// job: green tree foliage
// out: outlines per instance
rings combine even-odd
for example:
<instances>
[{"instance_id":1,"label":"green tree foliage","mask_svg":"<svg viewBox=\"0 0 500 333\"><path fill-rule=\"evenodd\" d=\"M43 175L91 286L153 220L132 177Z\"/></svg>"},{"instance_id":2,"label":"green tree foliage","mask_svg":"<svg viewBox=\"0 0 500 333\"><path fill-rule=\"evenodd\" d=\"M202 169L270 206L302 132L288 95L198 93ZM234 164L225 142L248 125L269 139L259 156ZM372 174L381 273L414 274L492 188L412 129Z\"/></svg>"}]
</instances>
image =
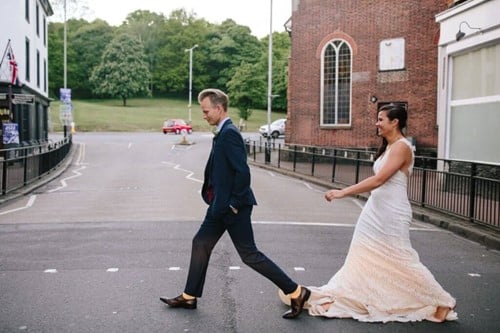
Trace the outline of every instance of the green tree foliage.
<instances>
[{"instance_id":1,"label":"green tree foliage","mask_svg":"<svg viewBox=\"0 0 500 333\"><path fill-rule=\"evenodd\" d=\"M144 44L144 49L151 75L151 79L148 86L152 97L157 88L157 82L155 73L157 73L156 67L158 66L158 51L162 37L163 32L165 29L165 19L163 15L158 14L145 10L136 10L128 15L123 24L117 29L117 33L127 33L137 37Z\"/></svg>"},{"instance_id":2,"label":"green tree foliage","mask_svg":"<svg viewBox=\"0 0 500 333\"><path fill-rule=\"evenodd\" d=\"M92 97L92 87L89 85L88 80L93 70L99 63L105 48L113 38L113 30L105 21L99 20L95 20L94 22L80 26L76 31L71 33L71 41L69 45L73 59L72 64L77 63L78 65L74 70L69 73L68 80L69 87L72 87L72 94L84 98L88 98Z\"/></svg>"},{"instance_id":3,"label":"green tree foliage","mask_svg":"<svg viewBox=\"0 0 500 333\"><path fill-rule=\"evenodd\" d=\"M59 97L59 88L63 87L63 44L64 40L63 35L63 31L64 27L62 23L49 23L48 44L48 72L50 73L49 78L49 95L53 97Z\"/></svg>"},{"instance_id":4,"label":"green tree foliage","mask_svg":"<svg viewBox=\"0 0 500 333\"><path fill-rule=\"evenodd\" d=\"M105 95L122 98L123 106L126 106L127 99L131 97L149 93L148 86L150 75L147 61L142 44L139 39L127 34L120 34L111 41L104 51L100 64L95 67L91 75L90 80L94 87L94 93L101 95Z\"/></svg>"},{"instance_id":5,"label":"green tree foliage","mask_svg":"<svg viewBox=\"0 0 500 333\"><path fill-rule=\"evenodd\" d=\"M140 66L146 66L140 73L145 74L150 73L149 77L140 79L141 89L126 97L146 93L146 88L151 96L173 96L187 99L189 88L189 49L198 44L193 53L193 69L192 84L194 97L202 89L212 87L226 90L231 94L231 105L241 107L243 119L248 119L250 113L246 114L247 110L267 108L268 37L259 39L251 34L250 29L229 19L219 24L212 24L183 9L173 10L168 16L144 10L131 12L119 27L109 26L106 22L99 20L90 22L80 19L68 19L67 24L68 32L67 55L67 86L72 89L72 98L90 98L104 95L122 97L117 88L124 78L133 77L130 65L115 65L120 61L130 61L128 45L117 45L113 38L125 34L139 41L144 47L139 56L132 56ZM290 49L290 40L287 33L273 33L273 95L280 95L273 99L272 111L287 111L287 68ZM59 94L59 88L63 86L63 23L49 23L49 94L56 99ZM67 0L75 5L80 4L77 0ZM111 43L116 53L111 57ZM104 75L114 80L103 80ZM56 4L61 4L62 0L56 0ZM106 49L107 55L102 56Z\"/></svg>"},{"instance_id":6,"label":"green tree foliage","mask_svg":"<svg viewBox=\"0 0 500 333\"><path fill-rule=\"evenodd\" d=\"M226 89L228 83L234 75L238 66L244 62L249 63L255 63L258 59L257 55L261 54L262 49L258 39L251 34L251 30L247 27L236 24L233 20L229 19L218 26L215 26L211 33L207 34L207 39L204 45L205 52L208 52L208 61L204 67L208 72L213 81L213 86L222 89Z\"/></svg>"},{"instance_id":7,"label":"green tree foliage","mask_svg":"<svg viewBox=\"0 0 500 333\"><path fill-rule=\"evenodd\" d=\"M231 105L237 107L240 118L246 121L251 115L252 109L265 104L267 86L264 73L259 73L257 64L242 63L236 70L235 74L231 80L227 83Z\"/></svg>"}]
</instances>

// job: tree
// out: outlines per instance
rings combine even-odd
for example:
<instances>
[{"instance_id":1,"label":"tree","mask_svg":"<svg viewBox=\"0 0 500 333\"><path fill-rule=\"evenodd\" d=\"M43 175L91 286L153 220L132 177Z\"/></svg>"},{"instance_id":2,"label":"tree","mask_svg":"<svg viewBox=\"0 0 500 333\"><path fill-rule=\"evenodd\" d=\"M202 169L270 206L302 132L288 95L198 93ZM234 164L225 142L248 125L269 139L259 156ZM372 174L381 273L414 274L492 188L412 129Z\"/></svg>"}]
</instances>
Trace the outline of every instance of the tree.
<instances>
[{"instance_id":1,"label":"tree","mask_svg":"<svg viewBox=\"0 0 500 333\"><path fill-rule=\"evenodd\" d=\"M155 87L157 81L155 73L157 73L156 69L158 62L158 52L164 31L165 31L165 18L162 14L158 14L145 10L137 10L127 15L127 16L122 25L117 30L118 33L127 33L137 37L143 44L151 75L150 90L152 96L157 87Z\"/></svg>"},{"instance_id":2,"label":"tree","mask_svg":"<svg viewBox=\"0 0 500 333\"><path fill-rule=\"evenodd\" d=\"M233 20L228 19L220 25L214 26L207 36L203 48L207 55L206 63L204 63L204 67L211 79L210 85L222 89L226 89L228 83L235 74L237 67L244 62L249 63L256 63L259 59L257 55L261 55L261 46L259 41L256 36L251 35L251 31L248 27L236 24Z\"/></svg>"},{"instance_id":3,"label":"tree","mask_svg":"<svg viewBox=\"0 0 500 333\"><path fill-rule=\"evenodd\" d=\"M237 107L240 118L247 121L252 112L252 108L265 103L266 91L266 82L264 73L259 73L257 64L244 63L237 68L234 76L227 84L231 102L231 105Z\"/></svg>"},{"instance_id":4,"label":"tree","mask_svg":"<svg viewBox=\"0 0 500 333\"><path fill-rule=\"evenodd\" d=\"M99 95L107 95L121 98L123 102L123 106L126 106L127 99L142 93L146 95L149 93L148 86L150 75L149 68L142 43L136 38L127 34L120 34L111 41L104 51L100 64L96 66L92 72L90 80L94 87L93 92Z\"/></svg>"},{"instance_id":5,"label":"tree","mask_svg":"<svg viewBox=\"0 0 500 333\"><path fill-rule=\"evenodd\" d=\"M94 68L98 65L104 51L107 46L113 38L113 29L104 21L100 20L96 20L79 27L75 32L71 31L71 42L68 47L71 51L72 56L68 58L68 63L73 70L68 73L68 85L72 90L72 95L76 98L88 98L92 97L92 87L89 86L88 81Z\"/></svg>"}]
</instances>

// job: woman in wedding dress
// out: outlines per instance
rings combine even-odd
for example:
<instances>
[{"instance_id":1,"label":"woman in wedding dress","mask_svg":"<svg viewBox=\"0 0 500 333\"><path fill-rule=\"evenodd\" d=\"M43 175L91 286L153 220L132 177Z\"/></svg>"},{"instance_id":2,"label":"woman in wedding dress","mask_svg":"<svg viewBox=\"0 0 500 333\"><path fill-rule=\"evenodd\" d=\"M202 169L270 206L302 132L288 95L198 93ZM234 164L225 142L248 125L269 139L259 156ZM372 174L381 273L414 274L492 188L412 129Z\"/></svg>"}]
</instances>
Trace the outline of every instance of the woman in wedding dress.
<instances>
[{"instance_id":1,"label":"woman in wedding dress","mask_svg":"<svg viewBox=\"0 0 500 333\"><path fill-rule=\"evenodd\" d=\"M352 318L364 322L384 322L395 321L402 322L428 320L438 322L457 319L457 315L453 310L456 304L455 299L441 287L432 274L420 261L417 252L412 248L409 236L409 227L412 217L411 207L407 195L407 181L412 171L414 158L410 143L404 137L402 132L407 120L407 112L402 106L390 104L380 108L376 125L379 134L384 140L377 154L374 169L375 175L341 190L328 190L325 195L326 200L330 201L348 196L372 191L359 217L344 265L330 280L326 285L319 287L308 287L312 293L305 306L311 315L335 318ZM286 297L280 292L283 302L288 303Z\"/></svg>"}]
</instances>

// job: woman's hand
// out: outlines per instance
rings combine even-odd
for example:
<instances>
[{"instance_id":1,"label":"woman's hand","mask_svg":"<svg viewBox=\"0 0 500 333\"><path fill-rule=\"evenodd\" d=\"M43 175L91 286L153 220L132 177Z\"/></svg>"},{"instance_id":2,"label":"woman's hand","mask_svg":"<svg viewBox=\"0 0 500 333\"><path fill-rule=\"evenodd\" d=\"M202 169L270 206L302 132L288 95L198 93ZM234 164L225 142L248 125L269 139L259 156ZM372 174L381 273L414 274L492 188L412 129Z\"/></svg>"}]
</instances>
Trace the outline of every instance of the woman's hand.
<instances>
[{"instance_id":1,"label":"woman's hand","mask_svg":"<svg viewBox=\"0 0 500 333\"><path fill-rule=\"evenodd\" d=\"M325 199L330 202L331 201L334 199L339 199L344 197L345 195L343 191L341 190L331 189L333 190L330 190L325 193Z\"/></svg>"}]
</instances>

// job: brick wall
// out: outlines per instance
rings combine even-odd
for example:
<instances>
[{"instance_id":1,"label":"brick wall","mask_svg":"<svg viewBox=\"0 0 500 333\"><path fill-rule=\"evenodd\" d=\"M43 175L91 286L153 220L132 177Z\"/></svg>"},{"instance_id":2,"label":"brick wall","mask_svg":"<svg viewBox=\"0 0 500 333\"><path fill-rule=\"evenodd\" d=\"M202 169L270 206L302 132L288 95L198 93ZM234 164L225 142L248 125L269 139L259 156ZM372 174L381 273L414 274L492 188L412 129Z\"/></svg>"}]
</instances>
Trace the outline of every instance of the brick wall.
<instances>
[{"instance_id":1,"label":"brick wall","mask_svg":"<svg viewBox=\"0 0 500 333\"><path fill-rule=\"evenodd\" d=\"M374 1L364 0L300 0L297 8L292 17L292 46L289 64L289 87L288 116L286 139L288 143L319 146L330 146L354 148L377 147L381 139L377 137L375 127L377 104L370 101L371 96L376 96L379 103L395 101L408 103L409 117L407 135L417 138L417 148L435 149L437 145L436 110L437 95L437 49L436 38L439 28L433 16L447 8L448 0L408 0L396 1L380 0ZM323 45L334 38L341 38L348 41L353 51L352 70L352 118L350 127L342 129L320 128L320 84L321 52ZM382 72L378 71L379 51L379 44L382 39L405 38L405 70Z\"/></svg>"}]
</instances>

